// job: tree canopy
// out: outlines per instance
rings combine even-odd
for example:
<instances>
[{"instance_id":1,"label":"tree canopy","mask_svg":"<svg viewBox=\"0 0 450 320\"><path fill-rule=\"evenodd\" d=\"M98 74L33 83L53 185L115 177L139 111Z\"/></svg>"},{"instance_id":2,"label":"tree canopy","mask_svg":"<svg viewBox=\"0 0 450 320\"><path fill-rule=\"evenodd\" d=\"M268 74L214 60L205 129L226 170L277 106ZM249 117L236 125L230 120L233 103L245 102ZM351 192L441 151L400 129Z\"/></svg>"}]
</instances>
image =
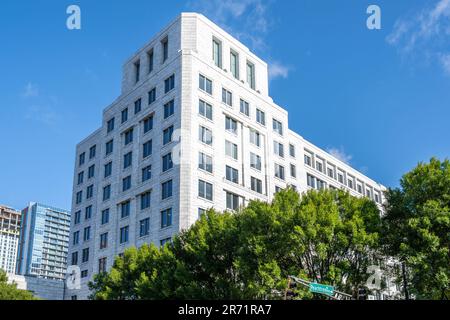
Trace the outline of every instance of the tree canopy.
<instances>
[{"instance_id":1,"label":"tree canopy","mask_svg":"<svg viewBox=\"0 0 450 320\"><path fill-rule=\"evenodd\" d=\"M17 289L17 285L15 284L10 284L7 282L8 280L6 272L0 269L0 300L34 300L36 299L31 292L24 290Z\"/></svg>"}]
</instances>

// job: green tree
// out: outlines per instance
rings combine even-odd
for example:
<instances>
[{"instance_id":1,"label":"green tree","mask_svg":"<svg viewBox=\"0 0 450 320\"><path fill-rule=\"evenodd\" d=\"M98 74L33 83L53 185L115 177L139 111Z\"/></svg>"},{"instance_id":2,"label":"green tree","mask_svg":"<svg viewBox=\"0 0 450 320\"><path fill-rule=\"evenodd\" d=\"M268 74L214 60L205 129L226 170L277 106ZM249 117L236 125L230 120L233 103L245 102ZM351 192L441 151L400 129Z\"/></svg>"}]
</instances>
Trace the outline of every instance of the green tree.
<instances>
[{"instance_id":1,"label":"green tree","mask_svg":"<svg viewBox=\"0 0 450 320\"><path fill-rule=\"evenodd\" d=\"M8 284L8 280L6 272L0 269L0 300L36 300L36 299L31 292L24 290L17 289L17 285L15 284Z\"/></svg>"},{"instance_id":2,"label":"green tree","mask_svg":"<svg viewBox=\"0 0 450 320\"><path fill-rule=\"evenodd\" d=\"M417 167L403 176L400 182L400 188L390 189L386 192L387 203L386 214L383 218L383 242L387 253L398 258L406 266L405 283L407 288L420 299L448 299L450 291L450 164L449 160L441 161L433 157L429 163L419 163Z\"/></svg>"}]
</instances>

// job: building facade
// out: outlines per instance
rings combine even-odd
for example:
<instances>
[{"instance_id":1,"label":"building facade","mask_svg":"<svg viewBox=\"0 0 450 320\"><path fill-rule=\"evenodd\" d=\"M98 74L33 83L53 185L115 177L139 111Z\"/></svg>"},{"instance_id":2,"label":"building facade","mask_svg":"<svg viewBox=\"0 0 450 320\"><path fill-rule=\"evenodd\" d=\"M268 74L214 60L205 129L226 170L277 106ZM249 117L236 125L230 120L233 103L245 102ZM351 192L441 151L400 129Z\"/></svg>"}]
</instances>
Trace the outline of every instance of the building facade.
<instances>
[{"instance_id":1,"label":"building facade","mask_svg":"<svg viewBox=\"0 0 450 320\"><path fill-rule=\"evenodd\" d=\"M61 280L65 279L70 229L70 212L65 210L37 203L31 202L29 206L22 210L21 229L17 261L16 274L52 280Z\"/></svg>"},{"instance_id":2,"label":"building facade","mask_svg":"<svg viewBox=\"0 0 450 320\"><path fill-rule=\"evenodd\" d=\"M381 206L383 186L317 147L289 129L287 111L273 102L269 94L267 64L252 53L241 43L202 15L193 13L183 13L130 58L123 66L122 91L119 97L103 111L103 122L101 127L77 145L75 162L71 230L68 264L80 267L81 289L66 290L65 299L86 299L88 294L87 284L94 274L110 268L116 256L121 254L128 247L152 242L160 246L172 239L173 235L193 224L204 211L212 207L218 210L234 210L254 199L271 201L277 191L291 185L301 192L314 188L342 188L357 196L368 196Z\"/></svg>"},{"instance_id":3,"label":"building facade","mask_svg":"<svg viewBox=\"0 0 450 320\"><path fill-rule=\"evenodd\" d=\"M60 280L46 279L38 277L30 276L26 276L14 274L8 274L8 283L16 284L18 289L30 291L34 296L40 299L49 300L63 300L64 294L65 282Z\"/></svg>"},{"instance_id":4,"label":"building facade","mask_svg":"<svg viewBox=\"0 0 450 320\"><path fill-rule=\"evenodd\" d=\"M20 230L21 214L20 212L8 207L0 205L0 269L8 273L14 273L16 266L16 260L18 248Z\"/></svg>"}]
</instances>

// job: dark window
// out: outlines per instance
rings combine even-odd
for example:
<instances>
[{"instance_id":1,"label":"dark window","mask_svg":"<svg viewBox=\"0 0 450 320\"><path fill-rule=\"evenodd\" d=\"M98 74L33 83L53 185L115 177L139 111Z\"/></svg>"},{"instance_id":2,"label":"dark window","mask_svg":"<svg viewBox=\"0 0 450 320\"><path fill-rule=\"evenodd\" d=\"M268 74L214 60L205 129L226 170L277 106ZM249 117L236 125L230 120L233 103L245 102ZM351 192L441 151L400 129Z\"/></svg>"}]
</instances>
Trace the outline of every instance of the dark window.
<instances>
[{"instance_id":1,"label":"dark window","mask_svg":"<svg viewBox=\"0 0 450 320\"><path fill-rule=\"evenodd\" d=\"M172 225L172 209L170 208L162 211L161 212L161 228L163 228L168 227Z\"/></svg>"},{"instance_id":2,"label":"dark window","mask_svg":"<svg viewBox=\"0 0 450 320\"><path fill-rule=\"evenodd\" d=\"M127 130L124 134L124 141L125 145L127 145L133 141L133 131L134 131L132 127L131 129Z\"/></svg>"},{"instance_id":3,"label":"dark window","mask_svg":"<svg viewBox=\"0 0 450 320\"><path fill-rule=\"evenodd\" d=\"M107 133L109 133L114 130L115 122L115 118L111 118L111 119L107 121Z\"/></svg>"},{"instance_id":4,"label":"dark window","mask_svg":"<svg viewBox=\"0 0 450 320\"><path fill-rule=\"evenodd\" d=\"M143 145L143 158L145 158L151 155L152 153L152 140L150 140L146 142Z\"/></svg>"},{"instance_id":5,"label":"dark window","mask_svg":"<svg viewBox=\"0 0 450 320\"><path fill-rule=\"evenodd\" d=\"M73 252L71 258L71 264L73 265L77 265L78 263L78 252Z\"/></svg>"},{"instance_id":6,"label":"dark window","mask_svg":"<svg viewBox=\"0 0 450 320\"><path fill-rule=\"evenodd\" d=\"M83 165L85 162L85 152L84 152L80 154L79 157L79 166Z\"/></svg>"},{"instance_id":7,"label":"dark window","mask_svg":"<svg viewBox=\"0 0 450 320\"><path fill-rule=\"evenodd\" d=\"M148 132L153 129L153 115L152 115L143 120L144 123L144 134Z\"/></svg>"},{"instance_id":8,"label":"dark window","mask_svg":"<svg viewBox=\"0 0 450 320\"><path fill-rule=\"evenodd\" d=\"M89 151L89 159L93 159L95 157L96 153L96 145L95 145L91 147Z\"/></svg>"},{"instance_id":9,"label":"dark window","mask_svg":"<svg viewBox=\"0 0 450 320\"><path fill-rule=\"evenodd\" d=\"M167 127L169 128L164 129L163 134L163 143L164 145L172 141L172 135L174 130L173 126Z\"/></svg>"},{"instance_id":10,"label":"dark window","mask_svg":"<svg viewBox=\"0 0 450 320\"><path fill-rule=\"evenodd\" d=\"M199 180L198 184L199 192L199 197L204 198L208 200L213 200L213 185L202 180Z\"/></svg>"},{"instance_id":11,"label":"dark window","mask_svg":"<svg viewBox=\"0 0 450 320\"><path fill-rule=\"evenodd\" d=\"M154 88L148 92L148 103L149 105L153 103L154 101L155 103L156 97L156 88Z\"/></svg>"},{"instance_id":12,"label":"dark window","mask_svg":"<svg viewBox=\"0 0 450 320\"><path fill-rule=\"evenodd\" d=\"M124 218L129 216L130 214L131 205L130 201L126 201L126 202L121 203L121 218Z\"/></svg>"},{"instance_id":13,"label":"dark window","mask_svg":"<svg viewBox=\"0 0 450 320\"><path fill-rule=\"evenodd\" d=\"M107 142L105 148L105 152L106 156L107 156L113 152L113 140L111 140Z\"/></svg>"},{"instance_id":14,"label":"dark window","mask_svg":"<svg viewBox=\"0 0 450 320\"><path fill-rule=\"evenodd\" d=\"M120 244L122 244L128 242L129 228L130 227L126 226L120 229Z\"/></svg>"},{"instance_id":15,"label":"dark window","mask_svg":"<svg viewBox=\"0 0 450 320\"><path fill-rule=\"evenodd\" d=\"M142 107L141 108L141 104L142 100L140 99L139 99L135 101L134 105L135 109L134 110L135 114L139 113L140 112Z\"/></svg>"},{"instance_id":16,"label":"dark window","mask_svg":"<svg viewBox=\"0 0 450 320\"><path fill-rule=\"evenodd\" d=\"M85 220L87 220L91 218L92 216L92 206L89 206L85 208Z\"/></svg>"},{"instance_id":17,"label":"dark window","mask_svg":"<svg viewBox=\"0 0 450 320\"><path fill-rule=\"evenodd\" d=\"M124 178L122 182L122 191L124 192L130 189L131 187L131 176L127 176L129 177Z\"/></svg>"},{"instance_id":18,"label":"dark window","mask_svg":"<svg viewBox=\"0 0 450 320\"><path fill-rule=\"evenodd\" d=\"M148 166L142 169L142 182L144 182L150 179L151 179L152 175L152 170L151 172L152 168L151 165Z\"/></svg>"},{"instance_id":19,"label":"dark window","mask_svg":"<svg viewBox=\"0 0 450 320\"><path fill-rule=\"evenodd\" d=\"M199 77L199 88L204 91L210 94L212 94L212 81L204 76L200 74Z\"/></svg>"},{"instance_id":20,"label":"dark window","mask_svg":"<svg viewBox=\"0 0 450 320\"><path fill-rule=\"evenodd\" d=\"M168 36L161 41L162 46L162 50L163 64L168 58L169 51L168 42Z\"/></svg>"},{"instance_id":21,"label":"dark window","mask_svg":"<svg viewBox=\"0 0 450 320\"><path fill-rule=\"evenodd\" d=\"M110 199L111 191L111 185L108 185L103 188L103 201L109 200Z\"/></svg>"},{"instance_id":22,"label":"dark window","mask_svg":"<svg viewBox=\"0 0 450 320\"><path fill-rule=\"evenodd\" d=\"M151 203L151 192L146 192L142 194L141 195L141 210L144 210L150 207Z\"/></svg>"},{"instance_id":23,"label":"dark window","mask_svg":"<svg viewBox=\"0 0 450 320\"><path fill-rule=\"evenodd\" d=\"M162 171L164 172L172 168L173 168L172 153L169 153L162 157L163 166Z\"/></svg>"},{"instance_id":24,"label":"dark window","mask_svg":"<svg viewBox=\"0 0 450 320\"><path fill-rule=\"evenodd\" d=\"M163 200L172 196L172 180L169 180L169 181L162 183L162 200Z\"/></svg>"},{"instance_id":25,"label":"dark window","mask_svg":"<svg viewBox=\"0 0 450 320\"><path fill-rule=\"evenodd\" d=\"M111 176L112 172L112 162L107 163L104 167L104 177L106 178L110 176Z\"/></svg>"},{"instance_id":26,"label":"dark window","mask_svg":"<svg viewBox=\"0 0 450 320\"><path fill-rule=\"evenodd\" d=\"M124 169L125 169L131 166L132 164L132 152L130 152L124 155Z\"/></svg>"},{"instance_id":27,"label":"dark window","mask_svg":"<svg viewBox=\"0 0 450 320\"><path fill-rule=\"evenodd\" d=\"M169 117L174 114L174 100L172 100L170 101L164 105L164 119L168 118Z\"/></svg>"},{"instance_id":28,"label":"dark window","mask_svg":"<svg viewBox=\"0 0 450 320\"><path fill-rule=\"evenodd\" d=\"M172 75L170 77L165 80L165 93L167 93L173 89L174 89L175 83L175 77L176 76Z\"/></svg>"},{"instance_id":29,"label":"dark window","mask_svg":"<svg viewBox=\"0 0 450 320\"><path fill-rule=\"evenodd\" d=\"M147 219L140 220L140 237L141 237L149 235L150 225L150 220L149 218L145 218Z\"/></svg>"},{"instance_id":30,"label":"dark window","mask_svg":"<svg viewBox=\"0 0 450 320\"><path fill-rule=\"evenodd\" d=\"M128 108L124 108L126 109L122 110L121 115L121 119L122 123L126 122L128 119Z\"/></svg>"},{"instance_id":31,"label":"dark window","mask_svg":"<svg viewBox=\"0 0 450 320\"><path fill-rule=\"evenodd\" d=\"M89 248L86 248L82 250L82 263L84 263L88 261L89 259Z\"/></svg>"},{"instance_id":32,"label":"dark window","mask_svg":"<svg viewBox=\"0 0 450 320\"><path fill-rule=\"evenodd\" d=\"M107 209L106 209L102 211L101 220L101 224L103 225L108 223L109 221L109 216L110 212L109 208Z\"/></svg>"}]
</instances>

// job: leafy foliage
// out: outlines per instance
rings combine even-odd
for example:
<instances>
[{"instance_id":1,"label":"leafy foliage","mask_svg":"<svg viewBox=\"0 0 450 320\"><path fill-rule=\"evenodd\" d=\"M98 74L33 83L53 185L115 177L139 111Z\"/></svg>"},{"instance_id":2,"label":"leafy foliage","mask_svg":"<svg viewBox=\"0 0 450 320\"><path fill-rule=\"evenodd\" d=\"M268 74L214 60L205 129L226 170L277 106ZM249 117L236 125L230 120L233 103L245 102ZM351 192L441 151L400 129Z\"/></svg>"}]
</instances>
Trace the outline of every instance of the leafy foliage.
<instances>
[{"instance_id":1,"label":"leafy foliage","mask_svg":"<svg viewBox=\"0 0 450 320\"><path fill-rule=\"evenodd\" d=\"M8 284L7 282L8 280L6 272L0 269L0 300L36 300L36 299L32 294L31 292L24 290L17 289L17 285L15 284Z\"/></svg>"}]
</instances>

